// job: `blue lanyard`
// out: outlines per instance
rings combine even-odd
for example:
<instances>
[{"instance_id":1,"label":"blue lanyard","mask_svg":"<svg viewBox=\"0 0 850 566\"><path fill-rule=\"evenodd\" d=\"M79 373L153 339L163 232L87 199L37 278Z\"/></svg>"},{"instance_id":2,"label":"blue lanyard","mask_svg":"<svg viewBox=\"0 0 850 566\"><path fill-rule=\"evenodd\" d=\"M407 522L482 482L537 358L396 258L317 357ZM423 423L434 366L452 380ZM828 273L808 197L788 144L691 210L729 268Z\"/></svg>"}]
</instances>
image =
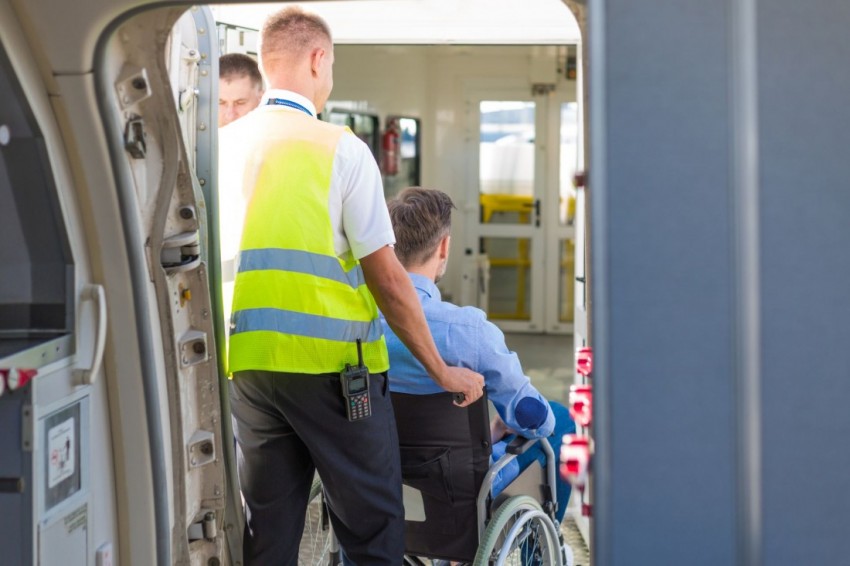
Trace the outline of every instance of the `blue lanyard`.
<instances>
[{"instance_id":1,"label":"blue lanyard","mask_svg":"<svg viewBox=\"0 0 850 566\"><path fill-rule=\"evenodd\" d=\"M311 111L305 107L293 101L288 100L279 98L270 98L267 103L267 105L278 105L287 107L302 111L312 117L314 116Z\"/></svg>"}]
</instances>

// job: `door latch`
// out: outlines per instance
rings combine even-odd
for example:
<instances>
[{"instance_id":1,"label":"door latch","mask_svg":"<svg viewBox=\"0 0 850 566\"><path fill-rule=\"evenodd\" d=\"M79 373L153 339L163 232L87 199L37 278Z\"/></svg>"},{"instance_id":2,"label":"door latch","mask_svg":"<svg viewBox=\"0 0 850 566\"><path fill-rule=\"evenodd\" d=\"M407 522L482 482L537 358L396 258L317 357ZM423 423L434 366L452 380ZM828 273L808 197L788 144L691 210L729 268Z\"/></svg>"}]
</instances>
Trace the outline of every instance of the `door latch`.
<instances>
[{"instance_id":1,"label":"door latch","mask_svg":"<svg viewBox=\"0 0 850 566\"><path fill-rule=\"evenodd\" d=\"M146 155L146 147L144 126L142 118L137 117L129 119L125 127L124 138L125 150L135 159L143 159Z\"/></svg>"}]
</instances>

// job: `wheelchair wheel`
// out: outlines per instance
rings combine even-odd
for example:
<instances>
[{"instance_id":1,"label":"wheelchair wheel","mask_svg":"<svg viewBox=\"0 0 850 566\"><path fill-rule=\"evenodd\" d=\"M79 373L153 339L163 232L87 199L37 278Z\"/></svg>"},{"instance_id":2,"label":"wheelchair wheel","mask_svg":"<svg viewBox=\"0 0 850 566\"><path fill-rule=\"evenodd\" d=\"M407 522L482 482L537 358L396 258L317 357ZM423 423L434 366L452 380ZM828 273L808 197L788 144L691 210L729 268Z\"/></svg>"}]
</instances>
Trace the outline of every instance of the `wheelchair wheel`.
<instances>
[{"instance_id":1,"label":"wheelchair wheel","mask_svg":"<svg viewBox=\"0 0 850 566\"><path fill-rule=\"evenodd\" d=\"M509 498L496 510L483 535L473 566L532 565L560 565L559 537L554 522L543 510L539 503L531 497L522 495Z\"/></svg>"},{"instance_id":2,"label":"wheelchair wheel","mask_svg":"<svg viewBox=\"0 0 850 566\"><path fill-rule=\"evenodd\" d=\"M340 564L339 552L332 547L335 547L333 534L322 496L322 481L316 476L311 487L305 519L304 529L299 549L298 566L334 566Z\"/></svg>"}]
</instances>

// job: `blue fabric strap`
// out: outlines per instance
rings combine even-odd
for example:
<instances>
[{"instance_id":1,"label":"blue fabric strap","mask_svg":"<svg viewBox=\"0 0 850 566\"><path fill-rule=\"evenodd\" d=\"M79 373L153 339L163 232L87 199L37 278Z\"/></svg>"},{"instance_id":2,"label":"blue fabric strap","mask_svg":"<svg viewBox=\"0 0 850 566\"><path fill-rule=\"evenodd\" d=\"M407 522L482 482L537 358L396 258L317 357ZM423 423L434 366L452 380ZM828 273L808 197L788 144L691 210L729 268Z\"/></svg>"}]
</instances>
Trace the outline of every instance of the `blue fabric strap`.
<instances>
[{"instance_id":1,"label":"blue fabric strap","mask_svg":"<svg viewBox=\"0 0 850 566\"><path fill-rule=\"evenodd\" d=\"M267 105L278 105L287 107L302 111L303 112L312 117L314 116L311 111L302 105L290 100L278 98L270 98L267 103Z\"/></svg>"}]
</instances>

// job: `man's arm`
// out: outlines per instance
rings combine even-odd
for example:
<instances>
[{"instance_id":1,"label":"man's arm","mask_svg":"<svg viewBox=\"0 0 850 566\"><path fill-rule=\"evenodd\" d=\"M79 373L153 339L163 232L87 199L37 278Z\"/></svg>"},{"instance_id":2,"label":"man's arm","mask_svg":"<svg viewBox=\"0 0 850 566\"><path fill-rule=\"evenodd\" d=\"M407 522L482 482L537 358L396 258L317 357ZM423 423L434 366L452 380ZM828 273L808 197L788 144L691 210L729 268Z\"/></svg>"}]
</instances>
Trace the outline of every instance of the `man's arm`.
<instances>
[{"instance_id":1,"label":"man's arm","mask_svg":"<svg viewBox=\"0 0 850 566\"><path fill-rule=\"evenodd\" d=\"M480 315L475 343L478 354L478 359L475 367L485 375L487 386L488 398L494 405L506 428L515 433L528 438L547 436L552 432L555 422L554 416L548 402L532 384L524 373L517 355L507 347L504 335L498 327L486 320L484 314L479 311ZM459 348L469 348L461 344L455 344ZM454 355L462 355L461 351Z\"/></svg>"},{"instance_id":2,"label":"man's arm","mask_svg":"<svg viewBox=\"0 0 850 566\"><path fill-rule=\"evenodd\" d=\"M465 368L447 366L439 354L428 327L419 301L414 288L406 272L389 246L385 246L360 259L366 283L388 323L399 338L422 364L434 381L444 389L451 392L462 392L465 396L465 401L459 406L467 406L482 396L484 384L483 377L479 374Z\"/></svg>"}]
</instances>

